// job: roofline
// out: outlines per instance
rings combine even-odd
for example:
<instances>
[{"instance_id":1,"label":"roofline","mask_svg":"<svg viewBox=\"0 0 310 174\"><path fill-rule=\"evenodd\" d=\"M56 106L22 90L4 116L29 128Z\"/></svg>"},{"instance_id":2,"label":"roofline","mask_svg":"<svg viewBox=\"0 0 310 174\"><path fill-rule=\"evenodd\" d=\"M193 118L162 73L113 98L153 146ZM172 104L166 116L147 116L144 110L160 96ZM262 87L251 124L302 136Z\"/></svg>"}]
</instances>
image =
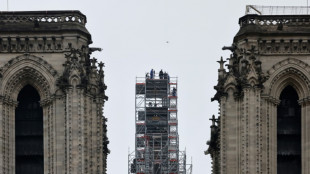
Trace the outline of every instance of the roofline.
<instances>
[{"instance_id":1,"label":"roofline","mask_svg":"<svg viewBox=\"0 0 310 174\"><path fill-rule=\"evenodd\" d=\"M47 15L46 17L52 16L55 15L60 15L54 17L60 17L58 16L65 15L74 14L82 17L83 19L82 23L84 26L87 22L87 19L85 15L78 10L49 10L47 11L0 11L0 22L4 20L3 17L10 16L16 16L20 15L25 16L29 16L34 15L34 17L39 16L43 16Z\"/></svg>"}]
</instances>

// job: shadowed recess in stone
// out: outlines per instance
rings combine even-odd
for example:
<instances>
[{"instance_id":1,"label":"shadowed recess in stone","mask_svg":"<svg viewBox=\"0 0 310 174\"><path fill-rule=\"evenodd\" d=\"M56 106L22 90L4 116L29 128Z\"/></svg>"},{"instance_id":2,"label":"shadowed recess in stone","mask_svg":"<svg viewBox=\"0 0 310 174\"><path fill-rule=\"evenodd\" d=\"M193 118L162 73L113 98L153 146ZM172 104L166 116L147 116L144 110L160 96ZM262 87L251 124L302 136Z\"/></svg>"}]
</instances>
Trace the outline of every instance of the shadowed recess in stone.
<instances>
[{"instance_id":1,"label":"shadowed recess in stone","mask_svg":"<svg viewBox=\"0 0 310 174\"><path fill-rule=\"evenodd\" d=\"M296 174L301 173L301 108L297 101L298 101L298 96L295 90L292 86L287 86L282 92L280 96L281 101L277 109L277 168L277 174Z\"/></svg>"},{"instance_id":2,"label":"shadowed recess in stone","mask_svg":"<svg viewBox=\"0 0 310 174\"><path fill-rule=\"evenodd\" d=\"M40 101L40 97L36 89L29 85L26 85L20 92L18 96L18 101L19 103L16 109L15 130L16 145L15 143L16 150L16 174L44 174L43 167L43 118L43 112L39 102Z\"/></svg>"}]
</instances>

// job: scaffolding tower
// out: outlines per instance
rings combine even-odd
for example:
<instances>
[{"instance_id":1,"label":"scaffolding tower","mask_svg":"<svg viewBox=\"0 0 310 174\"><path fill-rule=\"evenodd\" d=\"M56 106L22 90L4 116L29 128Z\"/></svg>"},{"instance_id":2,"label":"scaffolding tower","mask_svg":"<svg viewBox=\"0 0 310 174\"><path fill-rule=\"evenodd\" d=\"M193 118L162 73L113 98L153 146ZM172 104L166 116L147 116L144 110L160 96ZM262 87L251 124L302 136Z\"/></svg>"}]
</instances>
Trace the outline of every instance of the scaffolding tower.
<instances>
[{"instance_id":1,"label":"scaffolding tower","mask_svg":"<svg viewBox=\"0 0 310 174\"><path fill-rule=\"evenodd\" d=\"M167 74L154 74L149 77L148 74L144 77L137 77L136 80L135 103L135 122L136 126L135 141L135 150L128 155L128 174L187 174L191 174L192 166L186 164L186 156L185 151L179 151L178 121L177 112L177 77L171 77Z\"/></svg>"}]
</instances>

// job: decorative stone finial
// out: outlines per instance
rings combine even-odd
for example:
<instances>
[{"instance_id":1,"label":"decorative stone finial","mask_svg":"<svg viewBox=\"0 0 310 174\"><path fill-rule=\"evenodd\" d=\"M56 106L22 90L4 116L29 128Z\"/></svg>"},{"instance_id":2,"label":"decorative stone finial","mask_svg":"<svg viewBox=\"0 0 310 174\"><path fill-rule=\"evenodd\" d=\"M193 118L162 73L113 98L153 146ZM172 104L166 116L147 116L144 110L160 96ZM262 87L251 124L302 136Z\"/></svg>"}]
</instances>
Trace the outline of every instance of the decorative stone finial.
<instances>
[{"instance_id":1,"label":"decorative stone finial","mask_svg":"<svg viewBox=\"0 0 310 174\"><path fill-rule=\"evenodd\" d=\"M100 69L101 71L104 66L105 66L103 62L101 61L99 64Z\"/></svg>"},{"instance_id":2,"label":"decorative stone finial","mask_svg":"<svg viewBox=\"0 0 310 174\"><path fill-rule=\"evenodd\" d=\"M95 67L96 67L97 59L95 57L92 59L91 60L92 65L90 66Z\"/></svg>"},{"instance_id":3,"label":"decorative stone finial","mask_svg":"<svg viewBox=\"0 0 310 174\"><path fill-rule=\"evenodd\" d=\"M223 61L223 57L221 57L220 61L216 61L220 64L220 70L223 70L224 68L224 66L223 66L226 61Z\"/></svg>"},{"instance_id":4,"label":"decorative stone finial","mask_svg":"<svg viewBox=\"0 0 310 174\"><path fill-rule=\"evenodd\" d=\"M215 114L214 116L213 114L211 119L208 119L212 121L212 126L217 126L214 124L218 122L218 119L215 118Z\"/></svg>"}]
</instances>

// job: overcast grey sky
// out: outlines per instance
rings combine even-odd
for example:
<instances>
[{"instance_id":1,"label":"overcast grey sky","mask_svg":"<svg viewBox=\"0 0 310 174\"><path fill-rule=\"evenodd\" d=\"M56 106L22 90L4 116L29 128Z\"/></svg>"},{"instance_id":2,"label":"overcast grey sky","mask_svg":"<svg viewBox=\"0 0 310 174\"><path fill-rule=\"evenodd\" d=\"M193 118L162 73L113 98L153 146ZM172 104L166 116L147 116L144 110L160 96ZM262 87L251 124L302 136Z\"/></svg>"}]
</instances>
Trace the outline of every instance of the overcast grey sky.
<instances>
[{"instance_id":1,"label":"overcast grey sky","mask_svg":"<svg viewBox=\"0 0 310 174\"><path fill-rule=\"evenodd\" d=\"M234 36L239 29L238 20L245 12L245 5L307 5L307 0L220 0L214 1L206 0L84 0L9 0L9 11L46 10L79 10L87 16L87 27L92 35L93 42L92 46L101 47L104 51L93 55L105 63L105 81L108 87L107 92L109 98L104 109L105 115L108 119L108 134L110 142L109 146L111 153L108 157L108 174L127 174L127 164L128 148L134 150L134 136L135 126L134 122L135 110L135 102L134 89L136 76L142 76L153 67L157 72L161 69L169 72L171 76L177 76L179 81L178 92L179 97L178 106L180 149L186 149L188 159L193 158L193 174L206 174L211 173L211 162L209 156L205 156L204 152L207 148L206 142L210 135L210 118L212 114L218 115L218 102L211 103L210 99L215 93L213 87L217 82L217 73L218 65L217 61L221 56L225 58L229 57L229 52L220 50L225 45L231 45ZM7 0L0 0L0 10L5 12L7 5Z\"/></svg>"}]
</instances>

